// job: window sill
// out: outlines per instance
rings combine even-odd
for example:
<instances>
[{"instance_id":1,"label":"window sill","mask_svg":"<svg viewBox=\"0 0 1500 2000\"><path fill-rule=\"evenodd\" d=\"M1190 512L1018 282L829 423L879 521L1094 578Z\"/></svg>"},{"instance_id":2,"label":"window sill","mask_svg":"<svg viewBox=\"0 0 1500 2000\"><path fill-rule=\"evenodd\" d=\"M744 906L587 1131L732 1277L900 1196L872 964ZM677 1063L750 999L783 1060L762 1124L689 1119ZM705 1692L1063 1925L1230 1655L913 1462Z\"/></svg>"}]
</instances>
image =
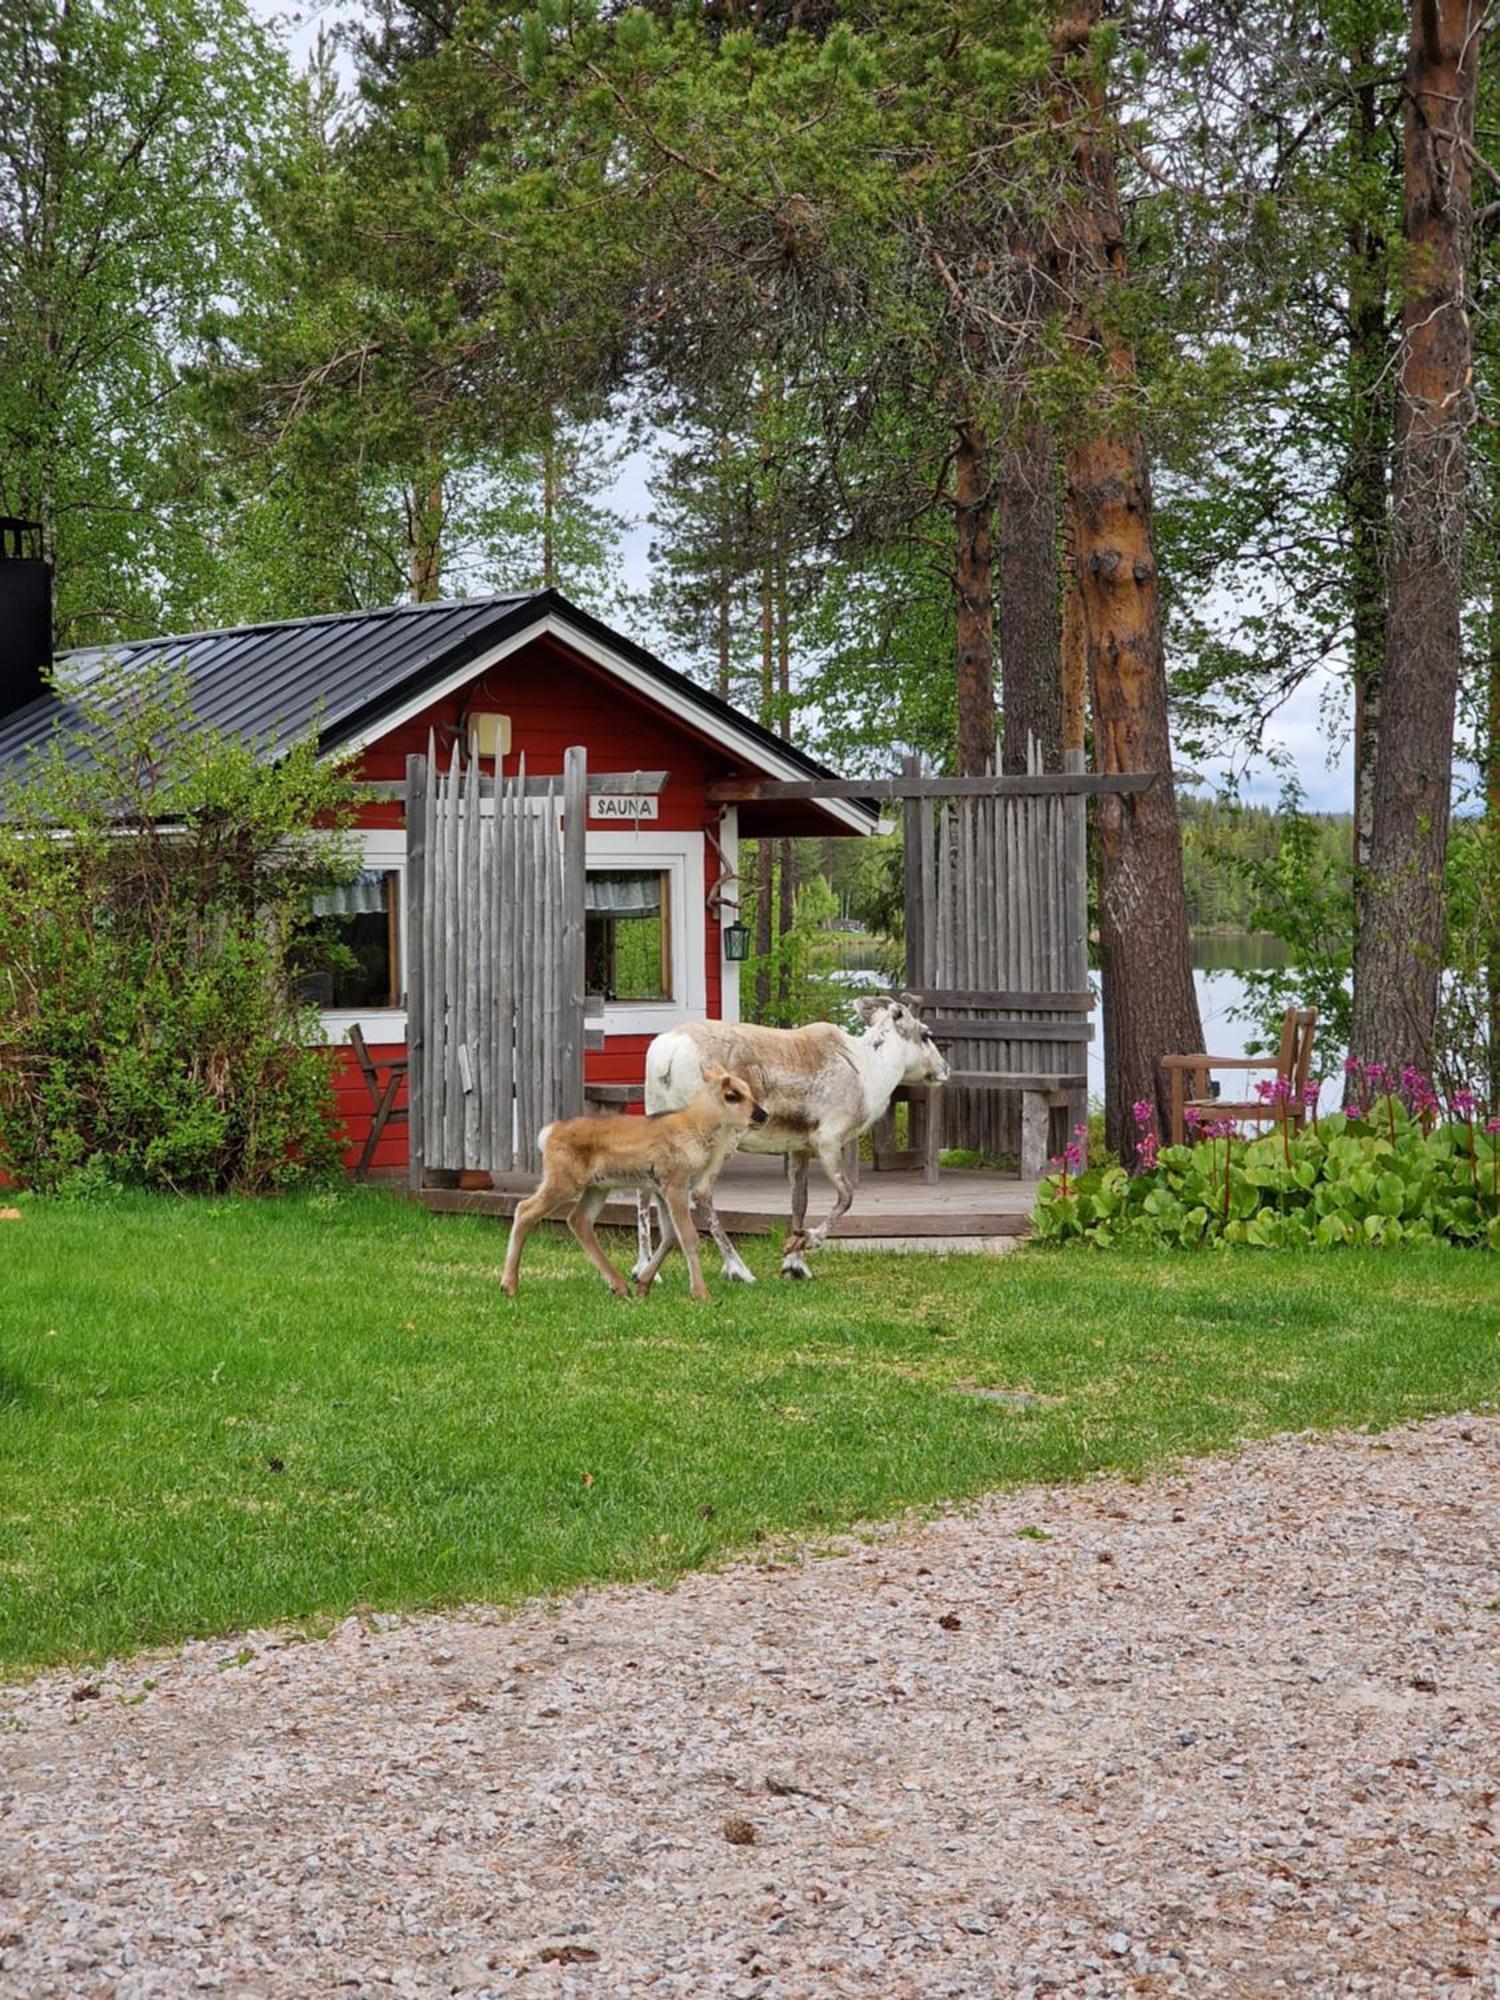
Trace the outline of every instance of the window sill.
<instances>
[{"instance_id":1,"label":"window sill","mask_svg":"<svg viewBox=\"0 0 1500 2000\"><path fill-rule=\"evenodd\" d=\"M346 1045L350 1029L357 1025L370 1045L405 1045L407 1038L407 1016L405 1008L384 1008L369 1007L352 1010L321 1010L319 1016L324 1044L330 1046Z\"/></svg>"}]
</instances>

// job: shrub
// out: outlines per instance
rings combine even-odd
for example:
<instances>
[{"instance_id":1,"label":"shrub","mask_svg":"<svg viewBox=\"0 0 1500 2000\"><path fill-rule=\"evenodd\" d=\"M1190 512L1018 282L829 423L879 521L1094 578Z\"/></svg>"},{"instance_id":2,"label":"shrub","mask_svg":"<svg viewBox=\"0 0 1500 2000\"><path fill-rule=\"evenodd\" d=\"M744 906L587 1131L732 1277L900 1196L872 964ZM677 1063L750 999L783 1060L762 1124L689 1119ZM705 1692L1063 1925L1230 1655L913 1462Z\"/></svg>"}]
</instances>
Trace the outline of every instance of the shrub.
<instances>
[{"instance_id":1,"label":"shrub","mask_svg":"<svg viewBox=\"0 0 1500 2000\"><path fill-rule=\"evenodd\" d=\"M1435 1244L1500 1246L1500 1118L1481 1123L1471 1097L1458 1091L1445 1119L1428 1084L1408 1073L1399 1092L1375 1068L1368 1080L1360 1078L1345 1112L1296 1132L1285 1115L1263 1135L1244 1137L1229 1120L1199 1126L1189 1144L1156 1148L1148 1130L1141 1155L1152 1163L1133 1178L1114 1165L1071 1174L1067 1158L1040 1190L1033 1221L1042 1240L1180 1248L1220 1242L1272 1248Z\"/></svg>"},{"instance_id":2,"label":"shrub","mask_svg":"<svg viewBox=\"0 0 1500 2000\"><path fill-rule=\"evenodd\" d=\"M74 698L81 724L57 739L0 797L0 1165L20 1182L51 1192L96 1193L124 1183L187 1190L269 1190L333 1165L337 1154L328 1050L315 1046L316 1016L297 1000L295 952L313 893L354 871L337 829L348 821L354 795L347 780L320 762L311 740L272 760L195 725L181 684L149 690L112 668Z\"/></svg>"}]
</instances>

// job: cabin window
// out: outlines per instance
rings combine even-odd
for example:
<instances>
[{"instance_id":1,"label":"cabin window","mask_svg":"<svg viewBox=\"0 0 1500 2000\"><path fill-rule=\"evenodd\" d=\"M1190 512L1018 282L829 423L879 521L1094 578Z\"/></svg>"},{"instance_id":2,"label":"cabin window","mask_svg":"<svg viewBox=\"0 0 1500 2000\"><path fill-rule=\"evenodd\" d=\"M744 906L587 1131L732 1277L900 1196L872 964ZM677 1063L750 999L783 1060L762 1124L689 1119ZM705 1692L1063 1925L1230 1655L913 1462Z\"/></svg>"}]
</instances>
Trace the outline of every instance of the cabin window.
<instances>
[{"instance_id":1,"label":"cabin window","mask_svg":"<svg viewBox=\"0 0 1500 2000\"><path fill-rule=\"evenodd\" d=\"M669 872L657 870L642 871L588 870L586 881L586 982L589 993L615 1003L672 1000Z\"/></svg>"},{"instance_id":2,"label":"cabin window","mask_svg":"<svg viewBox=\"0 0 1500 2000\"><path fill-rule=\"evenodd\" d=\"M399 1007L402 1001L400 953L400 890L398 869L363 869L355 879L314 898L313 908L319 939L336 947L329 952L313 947L305 954L306 970L299 981L300 997L326 1011Z\"/></svg>"}]
</instances>

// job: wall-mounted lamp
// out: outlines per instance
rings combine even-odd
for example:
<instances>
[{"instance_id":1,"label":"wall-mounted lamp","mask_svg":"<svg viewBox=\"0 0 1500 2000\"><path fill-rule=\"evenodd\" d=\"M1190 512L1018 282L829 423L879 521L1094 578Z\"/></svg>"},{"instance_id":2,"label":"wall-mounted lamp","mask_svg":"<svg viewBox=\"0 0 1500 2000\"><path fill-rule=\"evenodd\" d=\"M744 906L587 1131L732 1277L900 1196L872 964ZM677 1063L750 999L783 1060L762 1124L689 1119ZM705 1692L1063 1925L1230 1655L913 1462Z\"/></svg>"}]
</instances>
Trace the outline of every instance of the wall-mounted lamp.
<instances>
[{"instance_id":1,"label":"wall-mounted lamp","mask_svg":"<svg viewBox=\"0 0 1500 2000\"><path fill-rule=\"evenodd\" d=\"M747 960L750 954L751 933L749 927L736 919L722 929L723 950L725 959L731 962L742 962Z\"/></svg>"},{"instance_id":2,"label":"wall-mounted lamp","mask_svg":"<svg viewBox=\"0 0 1500 2000\"><path fill-rule=\"evenodd\" d=\"M482 711L471 713L468 718L471 755L476 757L497 759L509 754L511 747L511 720L508 715Z\"/></svg>"}]
</instances>

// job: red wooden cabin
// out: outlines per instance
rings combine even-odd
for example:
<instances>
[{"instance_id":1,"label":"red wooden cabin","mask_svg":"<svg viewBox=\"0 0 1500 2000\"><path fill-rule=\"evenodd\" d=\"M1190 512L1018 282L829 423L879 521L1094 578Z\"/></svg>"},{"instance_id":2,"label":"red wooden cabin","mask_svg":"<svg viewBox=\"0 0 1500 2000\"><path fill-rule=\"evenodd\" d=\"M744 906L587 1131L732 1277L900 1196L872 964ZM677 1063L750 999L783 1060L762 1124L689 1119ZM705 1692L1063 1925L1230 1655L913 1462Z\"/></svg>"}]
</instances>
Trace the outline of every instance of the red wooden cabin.
<instances>
[{"instance_id":1,"label":"red wooden cabin","mask_svg":"<svg viewBox=\"0 0 1500 2000\"><path fill-rule=\"evenodd\" d=\"M552 590L529 595L390 608L141 642L112 649L126 665L187 671L197 718L263 745L267 754L314 726L328 754L353 752L372 799L358 817L364 864L360 879L334 899L358 968L321 976L320 1015L329 1041L343 1045L357 1024L378 1061L404 1056L404 805L379 789L400 786L409 753L426 751L430 734L443 763L458 743L489 753L498 737L508 774L524 755L528 776L560 775L567 746L584 745L590 773L666 773L659 791L591 796L587 831L588 907L586 952L590 993L602 996L604 1040L585 1057L589 1082L640 1083L646 1044L662 1028L696 1017L738 1018L738 965L724 957L723 932L738 908L737 845L743 836L866 833L875 827L874 809L855 801L783 801L720 807L706 797L711 781L733 777L803 778L832 775L817 763ZM67 720L68 703L49 693L9 702L0 659L0 769ZM338 1074L351 1165L370 1131L371 1099L351 1055ZM373 1165L393 1171L406 1165L406 1126L384 1132ZM88 674L98 655L74 654L59 661L63 674Z\"/></svg>"}]
</instances>

